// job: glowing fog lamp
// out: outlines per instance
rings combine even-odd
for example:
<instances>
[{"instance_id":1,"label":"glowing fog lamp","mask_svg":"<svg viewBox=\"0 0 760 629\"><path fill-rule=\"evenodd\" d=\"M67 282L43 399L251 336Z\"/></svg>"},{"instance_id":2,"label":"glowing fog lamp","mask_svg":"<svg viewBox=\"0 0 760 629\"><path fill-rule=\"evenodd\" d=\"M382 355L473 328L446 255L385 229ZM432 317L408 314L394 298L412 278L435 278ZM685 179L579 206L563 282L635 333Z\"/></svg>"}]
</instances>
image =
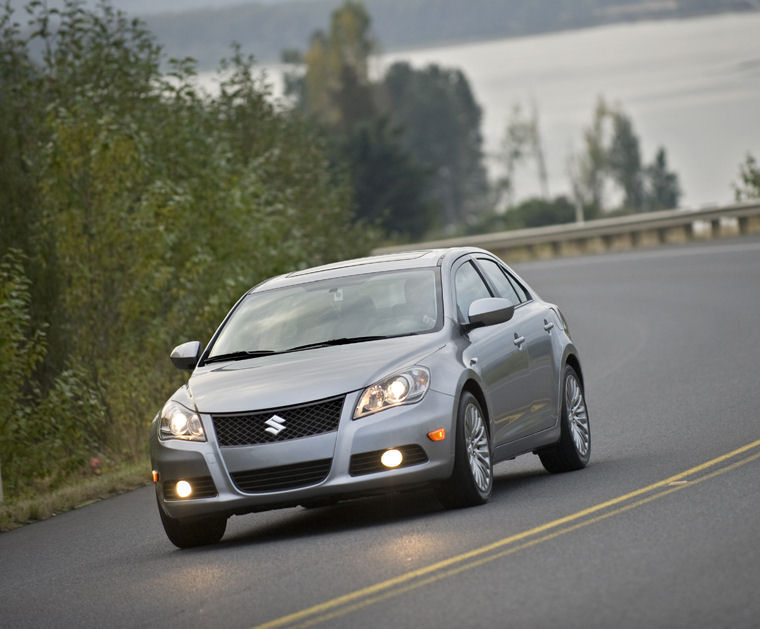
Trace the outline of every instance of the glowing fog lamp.
<instances>
[{"instance_id":1,"label":"glowing fog lamp","mask_svg":"<svg viewBox=\"0 0 760 629\"><path fill-rule=\"evenodd\" d=\"M381 458L381 462L385 467L390 468L395 468L402 464L403 458L403 454L397 449L389 449L382 454Z\"/></svg>"},{"instance_id":2,"label":"glowing fog lamp","mask_svg":"<svg viewBox=\"0 0 760 629\"><path fill-rule=\"evenodd\" d=\"M177 482L175 489L176 493L179 498L188 498L192 493L192 487L189 482L184 480L181 480Z\"/></svg>"}]
</instances>

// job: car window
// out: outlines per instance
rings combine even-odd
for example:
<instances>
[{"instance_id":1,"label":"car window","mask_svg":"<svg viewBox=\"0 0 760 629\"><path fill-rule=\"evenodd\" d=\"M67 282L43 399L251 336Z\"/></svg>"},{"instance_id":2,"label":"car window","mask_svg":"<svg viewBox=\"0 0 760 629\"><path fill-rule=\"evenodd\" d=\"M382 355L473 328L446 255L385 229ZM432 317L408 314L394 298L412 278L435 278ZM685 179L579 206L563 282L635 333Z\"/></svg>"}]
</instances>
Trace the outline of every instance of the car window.
<instances>
[{"instance_id":1,"label":"car window","mask_svg":"<svg viewBox=\"0 0 760 629\"><path fill-rule=\"evenodd\" d=\"M468 261L460 266L456 272L455 279L456 302L460 315L460 320L467 321L470 304L477 299L491 297L491 293L472 263Z\"/></svg>"},{"instance_id":2,"label":"car window","mask_svg":"<svg viewBox=\"0 0 760 629\"><path fill-rule=\"evenodd\" d=\"M495 288L496 296L506 299L514 306L518 305L522 300L500 266L492 260L484 258L478 258L478 264Z\"/></svg>"},{"instance_id":3,"label":"car window","mask_svg":"<svg viewBox=\"0 0 760 629\"><path fill-rule=\"evenodd\" d=\"M511 285L512 285L519 296L521 302L531 301L532 297L522 284L512 275L508 271L504 271Z\"/></svg>"},{"instance_id":4,"label":"car window","mask_svg":"<svg viewBox=\"0 0 760 629\"><path fill-rule=\"evenodd\" d=\"M335 278L251 293L244 298L222 328L209 354L209 358L234 352L283 351L295 347L338 339L346 339L369 336L399 336L429 332L443 327L439 273L432 268L374 273Z\"/></svg>"}]
</instances>

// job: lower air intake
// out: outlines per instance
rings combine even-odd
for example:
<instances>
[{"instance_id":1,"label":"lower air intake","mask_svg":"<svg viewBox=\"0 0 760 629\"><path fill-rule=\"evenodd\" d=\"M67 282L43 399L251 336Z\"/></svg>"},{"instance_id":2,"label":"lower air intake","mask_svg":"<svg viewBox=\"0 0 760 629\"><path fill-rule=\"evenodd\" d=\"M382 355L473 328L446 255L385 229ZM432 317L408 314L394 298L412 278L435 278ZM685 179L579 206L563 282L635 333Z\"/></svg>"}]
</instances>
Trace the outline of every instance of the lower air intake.
<instances>
[{"instance_id":1,"label":"lower air intake","mask_svg":"<svg viewBox=\"0 0 760 629\"><path fill-rule=\"evenodd\" d=\"M332 459L324 459L308 462L232 473L231 477L236 487L241 491L248 493L253 493L279 491L297 488L317 484L325 480L330 470Z\"/></svg>"}]
</instances>

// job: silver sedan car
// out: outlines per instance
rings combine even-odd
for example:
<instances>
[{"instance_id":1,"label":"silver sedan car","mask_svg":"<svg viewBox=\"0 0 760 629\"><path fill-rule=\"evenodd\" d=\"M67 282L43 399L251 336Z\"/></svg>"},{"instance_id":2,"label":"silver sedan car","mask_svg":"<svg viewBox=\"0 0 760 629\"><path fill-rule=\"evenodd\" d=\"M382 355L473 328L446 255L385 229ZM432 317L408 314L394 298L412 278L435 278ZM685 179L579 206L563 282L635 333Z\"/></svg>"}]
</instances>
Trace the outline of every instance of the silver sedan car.
<instances>
[{"instance_id":1,"label":"silver sedan car","mask_svg":"<svg viewBox=\"0 0 760 629\"><path fill-rule=\"evenodd\" d=\"M150 438L153 473L160 516L168 538L180 548L220 541L229 516L298 505L317 506L345 499L425 487L433 488L444 506L454 508L485 503L492 494L494 463L535 452L550 473L581 469L590 461L590 431L579 355L559 308L543 301L523 279L491 253L473 247L408 252L351 260L278 276L253 287L236 303L204 349L196 340L176 347L170 357L177 367L192 371L187 384L177 390L153 421Z\"/></svg>"}]
</instances>

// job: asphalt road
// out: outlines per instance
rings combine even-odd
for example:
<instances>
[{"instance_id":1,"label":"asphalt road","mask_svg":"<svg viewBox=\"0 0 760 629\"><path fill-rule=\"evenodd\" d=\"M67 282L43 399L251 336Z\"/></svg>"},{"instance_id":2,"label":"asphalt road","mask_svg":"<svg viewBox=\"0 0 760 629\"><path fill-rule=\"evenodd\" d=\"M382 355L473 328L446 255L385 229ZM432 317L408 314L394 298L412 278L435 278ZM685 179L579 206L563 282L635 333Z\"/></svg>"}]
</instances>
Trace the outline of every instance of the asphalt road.
<instances>
[{"instance_id":1,"label":"asphalt road","mask_svg":"<svg viewBox=\"0 0 760 629\"><path fill-rule=\"evenodd\" d=\"M298 508L233 518L220 545L180 552L165 539L150 487L0 535L0 624L4 627L176 627L330 626L461 627L646 627L760 627L760 238L744 238L612 255L521 264L516 268L544 298L559 302L582 354L592 426L592 462L584 471L550 477L532 455L497 465L494 498L484 507L446 512L427 493L366 500L313 510Z\"/></svg>"}]
</instances>

